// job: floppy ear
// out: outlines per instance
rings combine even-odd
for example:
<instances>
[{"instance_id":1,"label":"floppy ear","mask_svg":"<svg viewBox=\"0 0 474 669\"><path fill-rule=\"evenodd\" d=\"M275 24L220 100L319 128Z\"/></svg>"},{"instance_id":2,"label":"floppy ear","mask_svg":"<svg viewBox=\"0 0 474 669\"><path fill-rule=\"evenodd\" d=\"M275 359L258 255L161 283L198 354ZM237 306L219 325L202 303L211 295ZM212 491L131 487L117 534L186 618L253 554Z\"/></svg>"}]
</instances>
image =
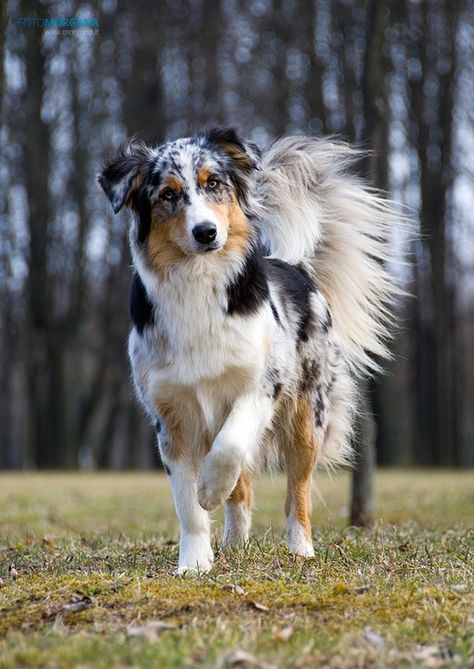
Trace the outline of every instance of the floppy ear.
<instances>
[{"instance_id":1,"label":"floppy ear","mask_svg":"<svg viewBox=\"0 0 474 669\"><path fill-rule=\"evenodd\" d=\"M206 133L207 140L210 145L225 152L234 162L237 166L245 172L249 173L253 170L258 168L258 163L260 159L260 151L255 144L248 142L248 143L241 139L234 128L228 127L222 128L213 128Z\"/></svg>"},{"instance_id":2,"label":"floppy ear","mask_svg":"<svg viewBox=\"0 0 474 669\"><path fill-rule=\"evenodd\" d=\"M117 154L104 162L102 171L97 177L97 182L109 199L112 205L114 213L118 213L125 203L128 207L133 194L141 186L145 169L149 163L150 155L149 150L145 143L139 140L133 139L121 145Z\"/></svg>"}]
</instances>

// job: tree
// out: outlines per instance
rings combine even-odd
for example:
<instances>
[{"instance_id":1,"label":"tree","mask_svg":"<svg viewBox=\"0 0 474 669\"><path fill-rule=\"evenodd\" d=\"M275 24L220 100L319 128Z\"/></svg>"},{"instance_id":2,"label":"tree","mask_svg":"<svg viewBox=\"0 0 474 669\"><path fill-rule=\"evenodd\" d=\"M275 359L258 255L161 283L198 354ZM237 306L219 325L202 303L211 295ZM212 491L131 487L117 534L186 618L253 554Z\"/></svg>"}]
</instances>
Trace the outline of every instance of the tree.
<instances>
[{"instance_id":1,"label":"tree","mask_svg":"<svg viewBox=\"0 0 474 669\"><path fill-rule=\"evenodd\" d=\"M387 107L385 83L385 63L382 57L385 38L385 32L389 16L389 0L370 0L367 5L365 48L361 83L363 104L362 121L359 138L363 146L371 150L366 159L366 171L372 184L384 190L387 185L388 140L387 132ZM374 378L363 384L361 391L361 412L356 433L355 444L356 459L352 482L351 525L359 526L369 526L373 521L373 474L376 460L375 447L377 436L377 426L373 416L373 401L377 388Z\"/></svg>"}]
</instances>

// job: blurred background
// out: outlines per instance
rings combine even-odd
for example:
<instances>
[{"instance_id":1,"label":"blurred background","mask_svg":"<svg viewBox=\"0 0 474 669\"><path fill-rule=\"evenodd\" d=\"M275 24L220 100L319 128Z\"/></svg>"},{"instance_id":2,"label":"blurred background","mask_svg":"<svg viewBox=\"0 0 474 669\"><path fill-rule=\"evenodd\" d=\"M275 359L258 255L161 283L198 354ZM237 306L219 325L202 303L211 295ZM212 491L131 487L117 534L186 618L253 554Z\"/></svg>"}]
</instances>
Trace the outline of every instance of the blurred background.
<instances>
[{"instance_id":1,"label":"blurred background","mask_svg":"<svg viewBox=\"0 0 474 669\"><path fill-rule=\"evenodd\" d=\"M102 158L125 137L138 132L154 142L191 133L205 126L225 123L237 126L245 136L263 144L281 133L336 134L373 151L359 170L408 208L418 238L407 246L394 233L392 266L405 289L414 296L400 305L400 332L393 346L395 358L384 377L370 384L367 397L378 429L370 431L380 465L411 464L466 467L474 465L474 131L474 3L469 0L178 0L26 2L3 0L0 30L0 109L0 468L150 468L158 465L153 434L132 396L126 349L130 271L126 213L113 217L111 207L94 183ZM74 27L45 19L81 18Z\"/></svg>"}]
</instances>

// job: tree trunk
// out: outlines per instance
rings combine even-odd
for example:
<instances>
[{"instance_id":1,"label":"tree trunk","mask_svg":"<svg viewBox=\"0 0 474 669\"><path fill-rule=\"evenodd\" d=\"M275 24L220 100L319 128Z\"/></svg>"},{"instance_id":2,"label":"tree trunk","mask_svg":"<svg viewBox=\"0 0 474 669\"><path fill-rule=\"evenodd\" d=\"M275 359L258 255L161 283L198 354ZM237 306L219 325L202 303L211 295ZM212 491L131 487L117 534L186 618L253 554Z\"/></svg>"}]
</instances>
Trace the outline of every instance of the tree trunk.
<instances>
[{"instance_id":1,"label":"tree trunk","mask_svg":"<svg viewBox=\"0 0 474 669\"><path fill-rule=\"evenodd\" d=\"M380 188L386 188L387 172L387 121L384 60L382 56L389 1L370 0L367 7L366 31L366 49L362 79L363 107L363 122L359 140L372 151L366 162L366 171L372 182ZM376 458L375 449L377 431L373 415L373 398L376 392L374 381L364 383L361 393L363 397L362 408L356 432L355 447L356 459L352 482L351 525L367 527L373 523L373 481Z\"/></svg>"},{"instance_id":2,"label":"tree trunk","mask_svg":"<svg viewBox=\"0 0 474 669\"><path fill-rule=\"evenodd\" d=\"M49 344L48 340L52 325L52 315L50 285L48 279L48 250L50 230L50 214L48 196L49 154L49 126L42 121L43 83L46 60L42 47L42 30L25 30L26 48L25 55L28 91L24 102L26 127L29 139L25 142L24 155L26 189L28 194L29 270L26 285L27 311L26 374L26 385L28 396L28 428L27 465L32 466L50 467L54 464L55 446L49 439L53 426L48 421L60 421L60 415L48 415L48 398L54 395L51 367L48 360ZM43 19L46 15L46 7L38 5L37 12Z\"/></svg>"},{"instance_id":3,"label":"tree trunk","mask_svg":"<svg viewBox=\"0 0 474 669\"><path fill-rule=\"evenodd\" d=\"M375 447L377 427L374 419L370 413L366 394L364 399L361 403L362 414L358 425L357 442L357 458L352 478L350 525L361 527L368 527L373 524L374 510L373 496L374 490L374 478L373 474L375 466Z\"/></svg>"}]
</instances>

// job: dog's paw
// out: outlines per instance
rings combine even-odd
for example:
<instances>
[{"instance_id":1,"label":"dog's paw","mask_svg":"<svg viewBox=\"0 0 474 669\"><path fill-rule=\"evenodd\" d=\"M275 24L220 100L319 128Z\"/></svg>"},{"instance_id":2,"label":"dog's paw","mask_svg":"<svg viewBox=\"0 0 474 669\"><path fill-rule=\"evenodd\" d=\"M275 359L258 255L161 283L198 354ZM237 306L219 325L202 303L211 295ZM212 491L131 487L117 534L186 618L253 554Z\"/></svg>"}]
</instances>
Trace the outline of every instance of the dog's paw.
<instances>
[{"instance_id":1,"label":"dog's paw","mask_svg":"<svg viewBox=\"0 0 474 669\"><path fill-rule=\"evenodd\" d=\"M243 502L233 502L226 505L225 512L225 519L224 532L222 540L223 547L228 548L226 547L243 546L248 542L251 525L251 520L252 516L251 511Z\"/></svg>"},{"instance_id":2,"label":"dog's paw","mask_svg":"<svg viewBox=\"0 0 474 669\"><path fill-rule=\"evenodd\" d=\"M237 482L240 472L239 466L234 462L229 461L228 459L220 458L211 452L205 457L202 470L197 483L197 493L198 501L201 507L208 511L212 511L224 502L231 494Z\"/></svg>"},{"instance_id":3,"label":"dog's paw","mask_svg":"<svg viewBox=\"0 0 474 669\"><path fill-rule=\"evenodd\" d=\"M205 560L205 561L188 564L183 564L178 566L175 573L179 576L184 576L189 577L198 576L207 573L211 570L213 565L213 561L209 560Z\"/></svg>"},{"instance_id":4,"label":"dog's paw","mask_svg":"<svg viewBox=\"0 0 474 669\"><path fill-rule=\"evenodd\" d=\"M182 575L191 576L209 572L213 565L214 555L208 538L197 535L188 535L182 538L180 550L179 564L175 574Z\"/></svg>"},{"instance_id":5,"label":"dog's paw","mask_svg":"<svg viewBox=\"0 0 474 669\"><path fill-rule=\"evenodd\" d=\"M291 554L303 557L313 557L315 553L314 552L314 548L311 542L307 541L308 540L304 540L296 543L288 544L288 550Z\"/></svg>"},{"instance_id":6,"label":"dog's paw","mask_svg":"<svg viewBox=\"0 0 474 669\"><path fill-rule=\"evenodd\" d=\"M306 537L303 527L298 523L292 523L288 532L288 551L292 554L304 557L314 557L314 548L311 540Z\"/></svg>"}]
</instances>

